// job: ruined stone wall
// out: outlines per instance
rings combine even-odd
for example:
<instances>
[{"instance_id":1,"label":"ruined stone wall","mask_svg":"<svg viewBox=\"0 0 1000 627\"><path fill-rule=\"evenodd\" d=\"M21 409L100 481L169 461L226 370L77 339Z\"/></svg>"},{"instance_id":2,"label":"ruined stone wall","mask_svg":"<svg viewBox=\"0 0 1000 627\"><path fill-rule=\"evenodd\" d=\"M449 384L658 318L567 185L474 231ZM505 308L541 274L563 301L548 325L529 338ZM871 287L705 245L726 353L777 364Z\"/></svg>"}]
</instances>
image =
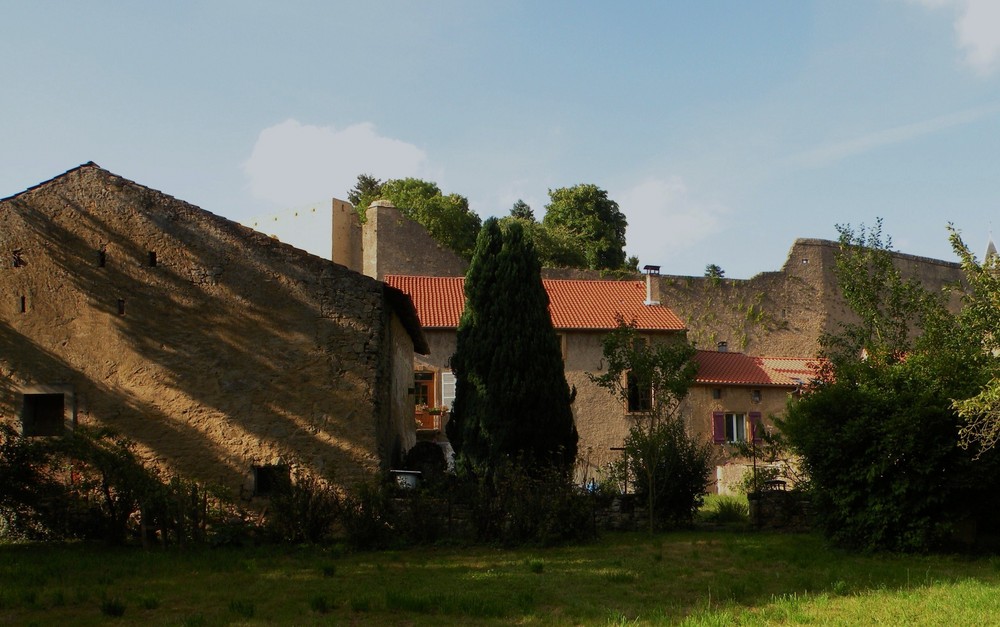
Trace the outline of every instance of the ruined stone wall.
<instances>
[{"instance_id":1,"label":"ruined stone wall","mask_svg":"<svg viewBox=\"0 0 1000 627\"><path fill-rule=\"evenodd\" d=\"M842 323L855 320L839 293L834 273L837 242L813 239L798 239L791 248L786 263L780 271L763 273L746 280L699 277L665 276L661 278L661 301L672 308L688 326L689 337L699 348L713 350L718 342L725 341L730 349L754 355L789 356L813 356L819 347L819 337L826 332L836 332ZM931 292L939 292L949 285L962 283L962 276L959 264L895 252L894 259L904 278L915 278ZM948 303L956 311L960 301L958 294L950 294Z\"/></svg>"},{"instance_id":2,"label":"ruined stone wall","mask_svg":"<svg viewBox=\"0 0 1000 627\"><path fill-rule=\"evenodd\" d=\"M363 227L362 244L364 274L380 280L389 274L425 276L464 276L469 263L430 236L421 224L403 216L399 210L386 201L375 201L367 211L367 220Z\"/></svg>"},{"instance_id":3,"label":"ruined stone wall","mask_svg":"<svg viewBox=\"0 0 1000 627\"><path fill-rule=\"evenodd\" d=\"M391 389L386 331L391 325L381 283L88 164L0 203L0 404L0 420L21 423L21 393L32 386L55 385L72 387L78 425L111 427L136 442L145 456L169 470L198 479L245 490L252 466L282 462L318 473L334 472L346 484L379 469L378 412L393 411L380 389ZM396 356L412 349L393 326ZM405 445L387 443L383 451Z\"/></svg>"}]
</instances>

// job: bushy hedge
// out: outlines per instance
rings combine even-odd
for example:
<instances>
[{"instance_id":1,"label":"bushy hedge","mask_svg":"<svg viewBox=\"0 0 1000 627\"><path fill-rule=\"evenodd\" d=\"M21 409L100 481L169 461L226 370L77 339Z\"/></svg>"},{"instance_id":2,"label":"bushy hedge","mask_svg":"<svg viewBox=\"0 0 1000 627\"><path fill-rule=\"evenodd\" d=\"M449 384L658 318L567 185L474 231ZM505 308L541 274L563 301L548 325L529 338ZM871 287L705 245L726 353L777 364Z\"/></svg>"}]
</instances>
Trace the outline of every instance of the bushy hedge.
<instances>
[{"instance_id":1,"label":"bushy hedge","mask_svg":"<svg viewBox=\"0 0 1000 627\"><path fill-rule=\"evenodd\" d=\"M636 494L653 504L653 519L661 526L677 526L690 524L701 505L709 483L710 464L713 453L710 445L698 442L687 433L680 418L669 417L652 424L633 426L626 438L623 457L609 466L609 480L621 486L626 482L634 486ZM653 498L649 498L650 489L654 491Z\"/></svg>"},{"instance_id":2,"label":"bushy hedge","mask_svg":"<svg viewBox=\"0 0 1000 627\"><path fill-rule=\"evenodd\" d=\"M0 425L0 539L60 540L76 538L102 540L112 544L157 542L169 545L196 542L225 545L267 542L288 543L325 543L341 541L363 550L448 542L478 541L506 545L530 543L544 545L584 540L595 536L592 500L572 484L561 468L545 472L508 462L487 478L447 475L439 446L433 444L416 449L410 460L428 471L429 481L417 489L403 489L390 482L366 482L344 490L305 474L277 487L264 508L264 516L253 515L220 492L177 477L167 477L142 462L129 441L109 432L80 429L65 439L23 438L7 425ZM471 520L459 521L456 511L470 512Z\"/></svg>"},{"instance_id":3,"label":"bushy hedge","mask_svg":"<svg viewBox=\"0 0 1000 627\"><path fill-rule=\"evenodd\" d=\"M976 458L976 451L961 448L958 443L959 420L951 406L949 391L925 376L918 356L887 367L863 363L839 368L837 381L826 383L790 406L781 427L798 453L811 480L811 495L816 520L832 540L843 546L869 550L922 551L947 545L957 525L986 521L992 507L983 495L993 494L998 486L1000 460L995 450Z\"/></svg>"}]
</instances>

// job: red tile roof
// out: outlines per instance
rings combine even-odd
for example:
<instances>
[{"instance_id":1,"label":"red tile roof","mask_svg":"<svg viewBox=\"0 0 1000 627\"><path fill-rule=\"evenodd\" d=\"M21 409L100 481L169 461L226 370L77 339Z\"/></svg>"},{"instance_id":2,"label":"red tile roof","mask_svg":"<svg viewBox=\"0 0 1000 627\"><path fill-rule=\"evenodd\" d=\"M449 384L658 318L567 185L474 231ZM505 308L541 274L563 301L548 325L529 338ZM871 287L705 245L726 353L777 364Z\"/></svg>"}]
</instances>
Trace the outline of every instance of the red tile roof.
<instances>
[{"instance_id":1,"label":"red tile roof","mask_svg":"<svg viewBox=\"0 0 1000 627\"><path fill-rule=\"evenodd\" d=\"M638 329L650 331L684 331L686 326L666 305L645 305L646 289L644 281L542 280L550 300L550 312L555 329L604 330L615 328L618 314L626 321L635 320ZM464 277L435 277L390 275L383 278L386 283L410 295L424 328L457 328L464 305Z\"/></svg>"},{"instance_id":2,"label":"red tile roof","mask_svg":"<svg viewBox=\"0 0 1000 627\"><path fill-rule=\"evenodd\" d=\"M795 387L808 383L817 377L816 368L818 361L812 358L772 357L755 357L732 352L697 351L695 358L699 365L696 381L701 384L734 385L750 385Z\"/></svg>"}]
</instances>

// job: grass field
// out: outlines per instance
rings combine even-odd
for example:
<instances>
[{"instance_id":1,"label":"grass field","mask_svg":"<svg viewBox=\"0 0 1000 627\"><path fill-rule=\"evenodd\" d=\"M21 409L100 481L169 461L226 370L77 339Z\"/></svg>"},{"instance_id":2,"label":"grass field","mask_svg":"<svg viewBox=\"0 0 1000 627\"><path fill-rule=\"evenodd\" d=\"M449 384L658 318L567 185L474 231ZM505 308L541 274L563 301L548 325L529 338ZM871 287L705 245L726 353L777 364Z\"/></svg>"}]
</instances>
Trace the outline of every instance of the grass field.
<instances>
[{"instance_id":1,"label":"grass field","mask_svg":"<svg viewBox=\"0 0 1000 627\"><path fill-rule=\"evenodd\" d=\"M1000 558L941 556L861 556L830 549L817 536L728 530L673 533L653 536L641 533L609 534L593 545L550 549L422 548L396 552L354 553L311 547L174 550L109 549L95 546L0 545L0 625L160 625L379 624L404 625L465 624L612 625L641 624L730 625L781 624L1000 624Z\"/></svg>"}]
</instances>

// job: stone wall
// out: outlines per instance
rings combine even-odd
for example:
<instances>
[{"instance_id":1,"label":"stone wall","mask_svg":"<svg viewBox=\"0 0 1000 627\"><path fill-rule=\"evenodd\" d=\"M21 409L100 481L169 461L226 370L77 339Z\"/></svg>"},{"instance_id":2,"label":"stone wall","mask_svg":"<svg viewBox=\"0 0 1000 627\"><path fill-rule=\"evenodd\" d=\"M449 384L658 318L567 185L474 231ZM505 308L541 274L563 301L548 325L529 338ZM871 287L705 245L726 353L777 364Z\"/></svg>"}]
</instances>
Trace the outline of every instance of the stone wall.
<instances>
[{"instance_id":1,"label":"stone wall","mask_svg":"<svg viewBox=\"0 0 1000 627\"><path fill-rule=\"evenodd\" d=\"M469 263L430 236L421 224L403 216L401 212L387 201L376 201L368 208L366 222L362 228L363 273L380 280L389 274L425 276L464 276Z\"/></svg>"},{"instance_id":2,"label":"stone wall","mask_svg":"<svg viewBox=\"0 0 1000 627\"><path fill-rule=\"evenodd\" d=\"M791 248L784 267L780 271L761 273L749 279L713 279L704 277L663 276L661 280L661 301L672 308L687 325L690 339L700 348L712 350L720 340L728 343L729 349L754 355L813 357L819 347L819 337L826 332L837 332L841 323L855 320L838 291L834 271L838 242L814 239L798 239ZM959 264L895 252L893 257L904 278L916 278L931 292L940 292L948 285L962 283L962 273ZM961 299L954 294L949 297L950 307L957 309Z\"/></svg>"},{"instance_id":3,"label":"stone wall","mask_svg":"<svg viewBox=\"0 0 1000 627\"><path fill-rule=\"evenodd\" d=\"M334 472L339 481L351 483L390 464L389 457L407 446L402 412L412 377L413 344L388 306L383 284L192 206L87 164L0 203L0 295L0 420L21 423L24 392L36 386L65 386L73 390L77 424L111 427L136 442L144 456L175 473L248 491L254 466L285 463L319 474Z\"/></svg>"}]
</instances>

